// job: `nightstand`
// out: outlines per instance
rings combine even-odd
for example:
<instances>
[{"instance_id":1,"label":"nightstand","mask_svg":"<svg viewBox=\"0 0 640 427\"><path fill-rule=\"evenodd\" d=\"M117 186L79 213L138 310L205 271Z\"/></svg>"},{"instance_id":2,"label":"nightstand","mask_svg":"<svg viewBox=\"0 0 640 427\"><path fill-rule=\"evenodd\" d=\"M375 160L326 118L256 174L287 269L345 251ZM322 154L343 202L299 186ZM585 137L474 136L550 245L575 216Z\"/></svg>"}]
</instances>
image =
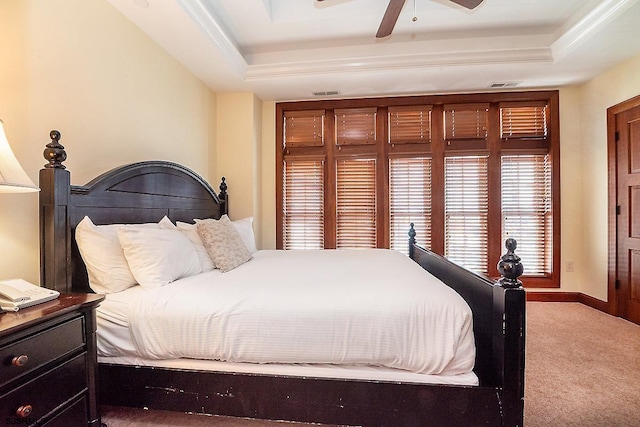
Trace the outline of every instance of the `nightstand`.
<instances>
[{"instance_id":1,"label":"nightstand","mask_svg":"<svg viewBox=\"0 0 640 427\"><path fill-rule=\"evenodd\" d=\"M104 295L90 294L62 294L58 299L14 312L0 313L0 425L41 426L51 427L88 426L100 426L96 394L96 375L97 369L95 309L103 299Z\"/></svg>"}]
</instances>

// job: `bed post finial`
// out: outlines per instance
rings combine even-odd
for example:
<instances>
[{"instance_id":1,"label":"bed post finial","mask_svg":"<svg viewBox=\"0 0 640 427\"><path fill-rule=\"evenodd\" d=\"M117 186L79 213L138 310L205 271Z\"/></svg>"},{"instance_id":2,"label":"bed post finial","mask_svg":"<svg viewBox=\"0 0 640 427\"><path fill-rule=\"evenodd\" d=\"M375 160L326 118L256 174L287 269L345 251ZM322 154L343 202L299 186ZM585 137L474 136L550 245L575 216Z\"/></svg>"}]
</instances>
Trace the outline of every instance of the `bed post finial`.
<instances>
[{"instance_id":1,"label":"bed post finial","mask_svg":"<svg viewBox=\"0 0 640 427\"><path fill-rule=\"evenodd\" d=\"M409 237L409 244L414 244L416 240L415 241L416 232L414 228L414 223L410 223L410 229L408 233Z\"/></svg>"},{"instance_id":2,"label":"bed post finial","mask_svg":"<svg viewBox=\"0 0 640 427\"><path fill-rule=\"evenodd\" d=\"M228 214L228 197L227 190L226 177L223 176L221 179L221 182L219 186L220 192L218 196L219 199L224 202L223 214Z\"/></svg>"},{"instance_id":3,"label":"bed post finial","mask_svg":"<svg viewBox=\"0 0 640 427\"><path fill-rule=\"evenodd\" d=\"M521 262L521 258L514 253L514 252L517 247L517 241L511 237L505 240L505 246L507 250L507 253L501 257L497 267L502 277L499 281L500 285L505 288L517 288L522 286L522 282L518 278L523 274L524 268Z\"/></svg>"},{"instance_id":4,"label":"bed post finial","mask_svg":"<svg viewBox=\"0 0 640 427\"><path fill-rule=\"evenodd\" d=\"M414 245L416 242L415 238L416 234L416 232L414 228L414 223L410 223L410 229L408 233L409 239L409 256L412 260L414 257Z\"/></svg>"},{"instance_id":5,"label":"bed post finial","mask_svg":"<svg viewBox=\"0 0 640 427\"><path fill-rule=\"evenodd\" d=\"M221 196L222 194L226 195L227 187L226 181L226 177L223 176L221 179L221 182L219 187Z\"/></svg>"},{"instance_id":6,"label":"bed post finial","mask_svg":"<svg viewBox=\"0 0 640 427\"><path fill-rule=\"evenodd\" d=\"M44 167L49 169L53 168L60 169L66 169L66 167L61 163L66 160L67 156L63 146L59 142L61 135L58 130L52 130L50 133L51 142L45 146L47 147L43 153L45 159L49 161L49 163L44 165Z\"/></svg>"}]
</instances>

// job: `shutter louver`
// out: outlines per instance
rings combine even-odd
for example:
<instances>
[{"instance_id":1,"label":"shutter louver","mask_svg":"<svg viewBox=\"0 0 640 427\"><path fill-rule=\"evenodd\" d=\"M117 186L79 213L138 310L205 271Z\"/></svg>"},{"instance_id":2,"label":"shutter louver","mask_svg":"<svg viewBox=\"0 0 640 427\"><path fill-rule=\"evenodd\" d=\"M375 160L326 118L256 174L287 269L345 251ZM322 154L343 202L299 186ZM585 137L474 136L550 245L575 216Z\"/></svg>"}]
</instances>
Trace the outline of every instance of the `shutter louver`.
<instances>
[{"instance_id":1,"label":"shutter louver","mask_svg":"<svg viewBox=\"0 0 640 427\"><path fill-rule=\"evenodd\" d=\"M445 157L445 256L469 269L483 274L487 274L488 244L488 161L486 156L466 156L462 157Z\"/></svg>"},{"instance_id":2,"label":"shutter louver","mask_svg":"<svg viewBox=\"0 0 640 427\"><path fill-rule=\"evenodd\" d=\"M347 109L335 110L336 145L364 145L376 143L376 108L366 108L362 109Z\"/></svg>"},{"instance_id":3,"label":"shutter louver","mask_svg":"<svg viewBox=\"0 0 640 427\"><path fill-rule=\"evenodd\" d=\"M414 228L416 232L416 241L425 248L431 248L431 158L395 158L390 160L389 174L390 226L390 248L408 254L408 232L410 223L414 223Z\"/></svg>"},{"instance_id":4,"label":"shutter louver","mask_svg":"<svg viewBox=\"0 0 640 427\"><path fill-rule=\"evenodd\" d=\"M551 170L549 155L513 155L502 157L501 177L502 185L502 236L503 240L510 237L515 238L518 245L517 252L526 268L525 275L530 276L539 276L551 273L552 243Z\"/></svg>"},{"instance_id":5,"label":"shutter louver","mask_svg":"<svg viewBox=\"0 0 640 427\"><path fill-rule=\"evenodd\" d=\"M444 112L445 140L471 139L479 139L483 140L487 138L488 104L456 104L452 105L445 105Z\"/></svg>"},{"instance_id":6,"label":"shutter louver","mask_svg":"<svg viewBox=\"0 0 640 427\"><path fill-rule=\"evenodd\" d=\"M284 165L283 214L283 249L323 249L324 245L324 160L285 160Z\"/></svg>"},{"instance_id":7,"label":"shutter louver","mask_svg":"<svg viewBox=\"0 0 640 427\"><path fill-rule=\"evenodd\" d=\"M376 218L376 161L372 159L337 160L336 217L336 248L373 248L377 247Z\"/></svg>"},{"instance_id":8,"label":"shutter louver","mask_svg":"<svg viewBox=\"0 0 640 427\"><path fill-rule=\"evenodd\" d=\"M286 111L284 114L285 119L284 132L284 147L322 146L324 142L324 110L312 110L310 111Z\"/></svg>"},{"instance_id":9,"label":"shutter louver","mask_svg":"<svg viewBox=\"0 0 640 427\"><path fill-rule=\"evenodd\" d=\"M501 138L506 139L519 138L542 139L547 138L547 105L543 104L537 105L501 104L500 108L501 126Z\"/></svg>"},{"instance_id":10,"label":"shutter louver","mask_svg":"<svg viewBox=\"0 0 640 427\"><path fill-rule=\"evenodd\" d=\"M389 144L414 143L429 143L431 140L431 106L405 106L401 107L389 107L388 111L389 121Z\"/></svg>"}]
</instances>

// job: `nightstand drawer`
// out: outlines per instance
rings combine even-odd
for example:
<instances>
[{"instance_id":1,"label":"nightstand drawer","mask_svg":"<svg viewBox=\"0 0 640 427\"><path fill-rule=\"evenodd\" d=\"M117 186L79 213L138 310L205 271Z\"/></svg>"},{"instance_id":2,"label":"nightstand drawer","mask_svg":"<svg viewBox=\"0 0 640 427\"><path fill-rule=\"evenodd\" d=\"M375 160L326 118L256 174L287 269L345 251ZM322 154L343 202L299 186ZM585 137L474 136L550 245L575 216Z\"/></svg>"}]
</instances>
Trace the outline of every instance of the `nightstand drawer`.
<instances>
[{"instance_id":1,"label":"nightstand drawer","mask_svg":"<svg viewBox=\"0 0 640 427\"><path fill-rule=\"evenodd\" d=\"M82 426L87 425L87 398L83 397L82 399L76 402L52 419L45 423L42 427L59 427Z\"/></svg>"},{"instance_id":2,"label":"nightstand drawer","mask_svg":"<svg viewBox=\"0 0 640 427\"><path fill-rule=\"evenodd\" d=\"M4 422L9 425L13 424L20 425L31 425L60 406L77 397L87 389L86 358L86 353L81 354L51 371L37 377L5 395L0 397L0 422Z\"/></svg>"},{"instance_id":3,"label":"nightstand drawer","mask_svg":"<svg viewBox=\"0 0 640 427\"><path fill-rule=\"evenodd\" d=\"M17 378L65 355L82 348L85 344L83 318L78 317L14 343L0 349L0 360L2 364L0 368L0 387Z\"/></svg>"}]
</instances>

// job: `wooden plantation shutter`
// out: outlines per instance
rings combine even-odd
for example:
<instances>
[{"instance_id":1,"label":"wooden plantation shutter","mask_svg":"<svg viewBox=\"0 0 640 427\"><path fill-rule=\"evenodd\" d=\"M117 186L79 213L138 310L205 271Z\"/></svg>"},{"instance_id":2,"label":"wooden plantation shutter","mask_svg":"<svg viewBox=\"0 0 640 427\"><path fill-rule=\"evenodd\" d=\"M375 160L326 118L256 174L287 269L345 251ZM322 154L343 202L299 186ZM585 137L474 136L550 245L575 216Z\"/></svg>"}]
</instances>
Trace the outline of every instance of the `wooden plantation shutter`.
<instances>
[{"instance_id":1,"label":"wooden plantation shutter","mask_svg":"<svg viewBox=\"0 0 640 427\"><path fill-rule=\"evenodd\" d=\"M501 134L501 138L506 139L520 138L541 139L546 138L548 134L547 123L547 103L500 103Z\"/></svg>"},{"instance_id":2,"label":"wooden plantation shutter","mask_svg":"<svg viewBox=\"0 0 640 427\"><path fill-rule=\"evenodd\" d=\"M288 111L284 113L285 120L284 131L284 147L321 146L324 144L324 110L304 110L302 111Z\"/></svg>"},{"instance_id":3,"label":"wooden plantation shutter","mask_svg":"<svg viewBox=\"0 0 640 427\"><path fill-rule=\"evenodd\" d=\"M341 109L335 110L335 120L336 138L335 140L337 145L367 145L376 143L376 120L377 108L354 108L352 109Z\"/></svg>"},{"instance_id":4,"label":"wooden plantation shutter","mask_svg":"<svg viewBox=\"0 0 640 427\"><path fill-rule=\"evenodd\" d=\"M488 158L484 156L445 157L445 255L465 267L479 273L487 274L488 242Z\"/></svg>"},{"instance_id":5,"label":"wooden plantation shutter","mask_svg":"<svg viewBox=\"0 0 640 427\"><path fill-rule=\"evenodd\" d=\"M424 247L430 248L431 244L431 158L394 158L389 161L390 241L390 248L408 254L408 236L409 224L413 223L417 234L416 239L418 243Z\"/></svg>"},{"instance_id":6,"label":"wooden plantation shutter","mask_svg":"<svg viewBox=\"0 0 640 427\"><path fill-rule=\"evenodd\" d=\"M320 159L312 160L294 159L284 161L283 186L283 249L322 249L324 245L324 161Z\"/></svg>"},{"instance_id":7,"label":"wooden plantation shutter","mask_svg":"<svg viewBox=\"0 0 640 427\"><path fill-rule=\"evenodd\" d=\"M376 159L346 159L336 161L336 248L373 248L377 247L376 216Z\"/></svg>"},{"instance_id":8,"label":"wooden plantation shutter","mask_svg":"<svg viewBox=\"0 0 640 427\"><path fill-rule=\"evenodd\" d=\"M432 106L429 105L425 106L410 106L388 107L389 141L390 144L406 143L429 143L431 140L431 116Z\"/></svg>"},{"instance_id":9,"label":"wooden plantation shutter","mask_svg":"<svg viewBox=\"0 0 640 427\"><path fill-rule=\"evenodd\" d=\"M487 136L488 111L489 105L484 103L479 104L455 104L445 105L444 112L445 140L469 139L474 140L485 140Z\"/></svg>"},{"instance_id":10,"label":"wooden plantation shutter","mask_svg":"<svg viewBox=\"0 0 640 427\"><path fill-rule=\"evenodd\" d=\"M538 276L550 274L552 269L551 260L553 251L551 193L551 166L548 154L539 155L511 155L502 157L501 177L502 185L502 236L503 240L509 237L515 238L518 244L517 252L526 268L526 276Z\"/></svg>"}]
</instances>

